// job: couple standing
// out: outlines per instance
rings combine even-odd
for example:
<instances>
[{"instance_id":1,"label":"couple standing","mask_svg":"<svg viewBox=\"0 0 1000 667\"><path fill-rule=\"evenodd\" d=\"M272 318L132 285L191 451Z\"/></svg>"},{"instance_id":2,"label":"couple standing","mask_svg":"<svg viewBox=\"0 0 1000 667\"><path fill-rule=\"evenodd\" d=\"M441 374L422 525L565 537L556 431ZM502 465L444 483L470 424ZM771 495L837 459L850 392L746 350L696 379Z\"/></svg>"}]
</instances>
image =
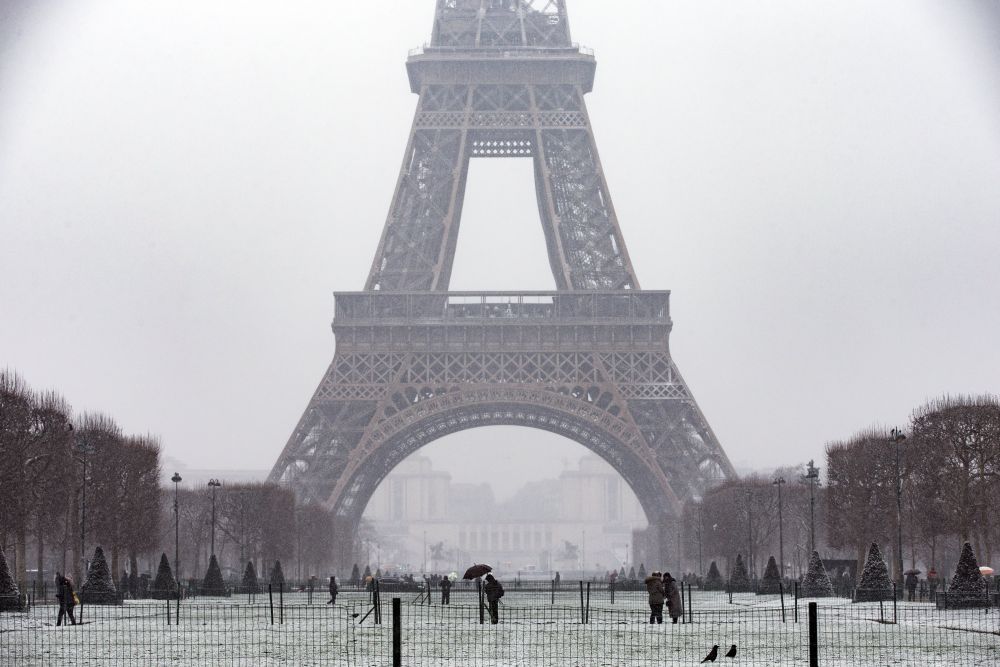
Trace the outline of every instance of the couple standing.
<instances>
[{"instance_id":1,"label":"couple standing","mask_svg":"<svg viewBox=\"0 0 1000 667\"><path fill-rule=\"evenodd\" d=\"M673 623L676 624L678 619L683 614L683 606L679 589L676 581L668 572L661 575L660 571L655 571L643 581L647 588L650 610L650 624L663 622L663 609L665 601L668 606L668 611Z\"/></svg>"}]
</instances>

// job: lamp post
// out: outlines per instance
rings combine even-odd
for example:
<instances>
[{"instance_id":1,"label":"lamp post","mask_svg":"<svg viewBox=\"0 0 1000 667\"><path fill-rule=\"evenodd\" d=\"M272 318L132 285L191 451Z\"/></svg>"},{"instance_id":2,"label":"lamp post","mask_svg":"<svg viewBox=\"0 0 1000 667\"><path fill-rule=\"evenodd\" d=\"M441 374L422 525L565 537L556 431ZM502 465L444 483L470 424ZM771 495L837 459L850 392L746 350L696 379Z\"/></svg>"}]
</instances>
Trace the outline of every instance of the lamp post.
<instances>
[{"instance_id":1,"label":"lamp post","mask_svg":"<svg viewBox=\"0 0 1000 667\"><path fill-rule=\"evenodd\" d=\"M212 519L211 542L211 555L215 556L216 514L216 494L217 488L221 487L221 482L217 479L209 479L208 485L212 490Z\"/></svg>"},{"instance_id":2,"label":"lamp post","mask_svg":"<svg viewBox=\"0 0 1000 667\"><path fill-rule=\"evenodd\" d=\"M179 514L178 485L182 480L181 476L175 472L171 479L175 486L175 495L173 508L175 516L175 558L174 565L176 586L177 584L178 600L180 597L180 578L179 555Z\"/></svg>"},{"instance_id":3,"label":"lamp post","mask_svg":"<svg viewBox=\"0 0 1000 667\"><path fill-rule=\"evenodd\" d=\"M696 495L691 498L696 503L698 516L696 533L698 548L698 554L699 576L704 576L703 566L702 547L703 512L702 498L703 497Z\"/></svg>"},{"instance_id":4,"label":"lamp post","mask_svg":"<svg viewBox=\"0 0 1000 667\"><path fill-rule=\"evenodd\" d=\"M78 577L78 581L82 581L87 572L89 564L87 560L85 543L86 535L86 502L88 454L92 451L91 445L85 436L77 436L72 424L68 424L68 429L71 433L73 441L73 445L80 454L80 458L82 465L81 490L80 544L81 549L80 556L80 560L83 570Z\"/></svg>"},{"instance_id":5,"label":"lamp post","mask_svg":"<svg viewBox=\"0 0 1000 667\"><path fill-rule=\"evenodd\" d=\"M783 519L782 486L787 482L783 477L779 476L771 483L777 487L778 491L779 534L779 545L780 575L784 580L785 572L785 563L783 553Z\"/></svg>"},{"instance_id":6,"label":"lamp post","mask_svg":"<svg viewBox=\"0 0 1000 667\"><path fill-rule=\"evenodd\" d=\"M902 535L901 519L902 515L901 505L902 481L900 466L900 446L907 438L900 429L894 428L891 432L891 437L890 442L894 443L895 447L896 498L897 510L897 560L899 583L899 590L903 591L903 568Z\"/></svg>"},{"instance_id":7,"label":"lamp post","mask_svg":"<svg viewBox=\"0 0 1000 667\"><path fill-rule=\"evenodd\" d=\"M809 556L816 551L815 528L815 497L814 493L816 484L819 476L819 468L814 467L814 461L810 460L807 467L807 473L804 477L809 482L810 488L810 551Z\"/></svg>"},{"instance_id":8,"label":"lamp post","mask_svg":"<svg viewBox=\"0 0 1000 667\"><path fill-rule=\"evenodd\" d=\"M753 564L753 548L752 525L752 508L751 504L752 498L752 490L749 486L746 488L747 504L748 526L748 565L751 575L751 580L756 579L756 573Z\"/></svg>"}]
</instances>

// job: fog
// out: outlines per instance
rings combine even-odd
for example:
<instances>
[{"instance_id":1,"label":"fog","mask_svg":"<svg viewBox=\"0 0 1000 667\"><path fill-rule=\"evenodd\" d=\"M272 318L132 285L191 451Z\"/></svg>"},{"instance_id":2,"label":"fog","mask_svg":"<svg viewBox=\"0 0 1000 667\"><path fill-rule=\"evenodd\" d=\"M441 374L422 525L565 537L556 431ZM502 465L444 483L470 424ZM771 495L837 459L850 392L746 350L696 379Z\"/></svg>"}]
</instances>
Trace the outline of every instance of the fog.
<instances>
[{"instance_id":1,"label":"fog","mask_svg":"<svg viewBox=\"0 0 1000 667\"><path fill-rule=\"evenodd\" d=\"M403 67L407 49L429 40L434 0L383 3L135 0L0 2L0 367L16 368L33 386L61 390L77 411L99 410L114 416L126 430L160 434L166 455L196 468L270 469L333 355L331 291L361 289L378 242L416 103ZM946 393L997 392L1000 375L1000 187L1000 5L993 0L775 0L770 2L570 0L573 39L596 49L599 73L588 106L625 240L643 288L673 290L673 355L730 458L742 470L822 458L823 445L873 423L901 424L921 401ZM552 288L528 162L473 161L452 289ZM499 431L480 430L433 452L435 463L464 479L552 477L582 449L542 432L511 444Z\"/></svg>"}]
</instances>

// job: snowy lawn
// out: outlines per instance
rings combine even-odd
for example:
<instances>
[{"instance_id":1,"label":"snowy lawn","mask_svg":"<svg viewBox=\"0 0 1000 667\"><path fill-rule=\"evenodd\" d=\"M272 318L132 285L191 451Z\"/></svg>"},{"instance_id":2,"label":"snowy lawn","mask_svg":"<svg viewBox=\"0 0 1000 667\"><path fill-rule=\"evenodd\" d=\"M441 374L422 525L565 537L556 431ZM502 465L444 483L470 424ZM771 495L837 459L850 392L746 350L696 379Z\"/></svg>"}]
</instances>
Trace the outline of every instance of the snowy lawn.
<instances>
[{"instance_id":1,"label":"snowy lawn","mask_svg":"<svg viewBox=\"0 0 1000 667\"><path fill-rule=\"evenodd\" d=\"M475 594L453 594L451 606L414 604L417 594L401 594L403 665L590 666L697 664L715 643L724 653L733 642L740 648L736 660L719 659L721 664L749 665L808 664L808 600L799 600L799 623L794 622L794 601L786 597L785 623L777 596L734 595L732 605L722 593L693 593L694 623L648 626L648 608L641 593L618 593L613 606L607 591L591 592L589 623L582 623L578 589L558 592L554 606L550 594L511 591L505 596L500 625L480 624ZM370 608L365 594L341 595L336 606L323 605L327 597L317 594L310 606L304 594L285 594L283 611L276 600L274 625L266 597L182 600L180 625L176 625L174 606L167 626L166 601L131 601L119 607L86 606L83 626L55 627L56 606L39 604L26 614L0 614L0 665L304 665L379 666L391 664L392 627L390 593L383 593L382 625L374 625L374 614L361 621ZM899 603L895 624L892 602L855 604L838 598L818 600L820 665L1000 665L1000 613L996 610L936 610L928 603Z\"/></svg>"}]
</instances>

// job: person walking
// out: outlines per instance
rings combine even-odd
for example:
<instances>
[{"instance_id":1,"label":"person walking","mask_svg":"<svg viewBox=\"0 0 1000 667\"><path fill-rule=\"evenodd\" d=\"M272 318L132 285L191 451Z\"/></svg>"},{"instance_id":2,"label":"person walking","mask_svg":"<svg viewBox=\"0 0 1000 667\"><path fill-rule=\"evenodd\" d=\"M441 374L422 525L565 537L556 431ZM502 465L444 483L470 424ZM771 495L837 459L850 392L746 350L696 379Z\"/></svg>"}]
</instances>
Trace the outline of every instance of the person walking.
<instances>
[{"instance_id":1,"label":"person walking","mask_svg":"<svg viewBox=\"0 0 1000 667\"><path fill-rule=\"evenodd\" d=\"M328 591L330 595L330 600L325 604L331 605L335 605L337 595L339 591L339 587L336 581L335 576L331 576L329 582Z\"/></svg>"},{"instance_id":2,"label":"person walking","mask_svg":"<svg viewBox=\"0 0 1000 667\"><path fill-rule=\"evenodd\" d=\"M488 604L488 608L492 625L499 623L499 602L504 593L503 587L497 579L490 573L486 575L486 582L484 586L484 591L486 595Z\"/></svg>"},{"instance_id":3,"label":"person walking","mask_svg":"<svg viewBox=\"0 0 1000 667\"><path fill-rule=\"evenodd\" d=\"M56 586L57 588L56 597L59 603L59 609L57 619L57 626L61 626L66 617L73 626L77 624L73 610L76 604L76 600L74 588L71 580L57 572L56 575Z\"/></svg>"},{"instance_id":4,"label":"person walking","mask_svg":"<svg viewBox=\"0 0 1000 667\"><path fill-rule=\"evenodd\" d=\"M939 583L938 574L935 568L931 567L927 575L927 581L929 592L929 598L933 603L936 599L936 593Z\"/></svg>"},{"instance_id":5,"label":"person walking","mask_svg":"<svg viewBox=\"0 0 1000 667\"><path fill-rule=\"evenodd\" d=\"M664 591L663 582L660 571L654 571L651 575L645 578L644 582L647 588L648 596L648 601L650 608L650 624L657 623L661 625L663 621Z\"/></svg>"},{"instance_id":6,"label":"person walking","mask_svg":"<svg viewBox=\"0 0 1000 667\"><path fill-rule=\"evenodd\" d=\"M906 574L904 583L908 596L908 601L913 602L915 598L915 592L917 587L918 579L914 571L911 571Z\"/></svg>"},{"instance_id":7,"label":"person walking","mask_svg":"<svg viewBox=\"0 0 1000 667\"><path fill-rule=\"evenodd\" d=\"M561 578L559 571L556 571L554 579L554 585L557 590L560 586Z\"/></svg>"},{"instance_id":8,"label":"person walking","mask_svg":"<svg viewBox=\"0 0 1000 667\"><path fill-rule=\"evenodd\" d=\"M443 576L440 581L441 595L441 604L444 605L450 604L450 593L452 586L452 582L448 576Z\"/></svg>"},{"instance_id":9,"label":"person walking","mask_svg":"<svg viewBox=\"0 0 1000 667\"><path fill-rule=\"evenodd\" d=\"M676 624L678 620L683 614L683 602L678 585L675 579L668 572L663 575L663 587L669 614L672 619L672 623Z\"/></svg>"}]
</instances>

